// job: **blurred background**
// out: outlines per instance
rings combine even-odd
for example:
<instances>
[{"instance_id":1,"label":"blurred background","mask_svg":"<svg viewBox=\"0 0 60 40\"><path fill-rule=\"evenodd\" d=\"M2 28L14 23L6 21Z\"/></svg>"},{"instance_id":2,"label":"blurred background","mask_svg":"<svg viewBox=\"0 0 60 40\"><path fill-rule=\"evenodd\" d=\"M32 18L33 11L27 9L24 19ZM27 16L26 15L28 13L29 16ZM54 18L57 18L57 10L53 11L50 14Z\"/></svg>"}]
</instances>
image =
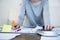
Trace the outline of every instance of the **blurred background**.
<instances>
[{"instance_id":1,"label":"blurred background","mask_svg":"<svg viewBox=\"0 0 60 40\"><path fill-rule=\"evenodd\" d=\"M4 24L10 24L12 20L15 20L17 23L18 17L18 16L20 12L21 9L20 9L23 3L23 0L0 0L0 26ZM57 26L55 27L60 26L60 0L48 0L49 6L48 4L49 8L50 18L50 24L55 26Z\"/></svg>"}]
</instances>

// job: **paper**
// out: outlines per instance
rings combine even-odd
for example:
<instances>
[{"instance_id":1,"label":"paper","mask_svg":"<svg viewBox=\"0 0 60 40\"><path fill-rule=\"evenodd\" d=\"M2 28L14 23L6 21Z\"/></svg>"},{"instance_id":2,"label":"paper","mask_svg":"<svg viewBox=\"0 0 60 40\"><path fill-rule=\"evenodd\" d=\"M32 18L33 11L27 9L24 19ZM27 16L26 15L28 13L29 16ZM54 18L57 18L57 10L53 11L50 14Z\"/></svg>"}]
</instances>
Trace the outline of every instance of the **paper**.
<instances>
[{"instance_id":1,"label":"paper","mask_svg":"<svg viewBox=\"0 0 60 40\"><path fill-rule=\"evenodd\" d=\"M33 28L23 28L19 31L16 32L25 33L36 33L36 31L32 29L35 29Z\"/></svg>"},{"instance_id":2,"label":"paper","mask_svg":"<svg viewBox=\"0 0 60 40\"><path fill-rule=\"evenodd\" d=\"M10 32L12 27L11 25L3 25L2 32Z\"/></svg>"}]
</instances>

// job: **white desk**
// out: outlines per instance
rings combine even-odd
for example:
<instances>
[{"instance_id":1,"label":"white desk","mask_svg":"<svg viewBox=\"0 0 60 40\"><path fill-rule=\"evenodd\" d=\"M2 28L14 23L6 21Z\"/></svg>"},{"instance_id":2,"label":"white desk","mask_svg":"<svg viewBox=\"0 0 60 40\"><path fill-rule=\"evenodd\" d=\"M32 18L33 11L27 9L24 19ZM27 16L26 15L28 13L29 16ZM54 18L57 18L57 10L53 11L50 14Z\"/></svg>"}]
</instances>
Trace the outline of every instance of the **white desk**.
<instances>
[{"instance_id":1,"label":"white desk","mask_svg":"<svg viewBox=\"0 0 60 40\"><path fill-rule=\"evenodd\" d=\"M35 34L37 32L33 31L32 32L33 28L22 28L21 31L17 32L14 32L14 30L11 30L11 32L0 32L0 39L3 40L1 39L8 40L9 40L15 37L15 36L27 33L28 34Z\"/></svg>"},{"instance_id":2,"label":"white desk","mask_svg":"<svg viewBox=\"0 0 60 40\"><path fill-rule=\"evenodd\" d=\"M14 32L13 30L10 32L0 32L0 39L9 40L15 37L16 36L21 34L24 33L33 34L31 33L36 34L37 32L32 29L34 28L22 28L22 30L18 32ZM56 37L51 37L41 36L41 40L60 40L60 35ZM59 34L60 34L60 28L56 28Z\"/></svg>"}]
</instances>

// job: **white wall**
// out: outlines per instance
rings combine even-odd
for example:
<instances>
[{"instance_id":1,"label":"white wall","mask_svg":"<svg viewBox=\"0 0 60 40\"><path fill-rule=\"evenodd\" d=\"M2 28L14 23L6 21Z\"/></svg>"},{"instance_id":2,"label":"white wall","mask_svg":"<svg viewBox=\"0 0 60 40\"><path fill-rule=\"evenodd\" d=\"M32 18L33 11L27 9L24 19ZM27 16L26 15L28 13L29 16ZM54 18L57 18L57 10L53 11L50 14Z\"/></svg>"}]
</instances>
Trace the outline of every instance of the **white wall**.
<instances>
[{"instance_id":1,"label":"white wall","mask_svg":"<svg viewBox=\"0 0 60 40\"><path fill-rule=\"evenodd\" d=\"M14 20L17 21L18 19L18 18L20 11L22 0L12 0L14 1L11 0L12 2L10 6L12 6L12 7L9 12L9 19L10 21Z\"/></svg>"},{"instance_id":2,"label":"white wall","mask_svg":"<svg viewBox=\"0 0 60 40\"><path fill-rule=\"evenodd\" d=\"M6 7L6 5L5 6L6 2L3 1L3 0L0 0L0 25L4 23L7 23L7 20L6 19L8 18L8 12L7 12L8 10L6 11L6 9L8 9L8 7ZM7 13L5 14L5 13ZM7 15L6 15L7 14Z\"/></svg>"},{"instance_id":3,"label":"white wall","mask_svg":"<svg viewBox=\"0 0 60 40\"><path fill-rule=\"evenodd\" d=\"M49 7L50 13L51 25L58 26L60 26L60 0L49 0Z\"/></svg>"},{"instance_id":4,"label":"white wall","mask_svg":"<svg viewBox=\"0 0 60 40\"><path fill-rule=\"evenodd\" d=\"M12 19L17 20L18 19L19 11L20 13L21 4L19 4L23 1L21 0L0 0L0 25L3 24L5 24L9 21L14 20Z\"/></svg>"}]
</instances>

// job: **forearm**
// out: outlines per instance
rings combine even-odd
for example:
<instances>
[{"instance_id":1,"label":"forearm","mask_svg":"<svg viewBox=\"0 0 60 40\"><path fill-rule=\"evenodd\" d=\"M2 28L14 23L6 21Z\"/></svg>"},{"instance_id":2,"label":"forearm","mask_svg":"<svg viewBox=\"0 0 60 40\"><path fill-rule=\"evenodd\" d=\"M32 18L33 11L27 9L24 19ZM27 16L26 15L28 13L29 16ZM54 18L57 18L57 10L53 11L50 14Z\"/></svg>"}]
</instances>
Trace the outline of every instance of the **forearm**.
<instances>
[{"instance_id":1,"label":"forearm","mask_svg":"<svg viewBox=\"0 0 60 40\"><path fill-rule=\"evenodd\" d=\"M20 26L23 24L24 18L20 18L18 21L17 25L21 25Z\"/></svg>"}]
</instances>

